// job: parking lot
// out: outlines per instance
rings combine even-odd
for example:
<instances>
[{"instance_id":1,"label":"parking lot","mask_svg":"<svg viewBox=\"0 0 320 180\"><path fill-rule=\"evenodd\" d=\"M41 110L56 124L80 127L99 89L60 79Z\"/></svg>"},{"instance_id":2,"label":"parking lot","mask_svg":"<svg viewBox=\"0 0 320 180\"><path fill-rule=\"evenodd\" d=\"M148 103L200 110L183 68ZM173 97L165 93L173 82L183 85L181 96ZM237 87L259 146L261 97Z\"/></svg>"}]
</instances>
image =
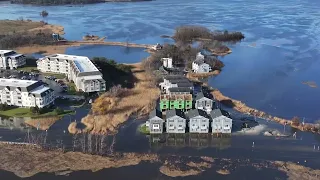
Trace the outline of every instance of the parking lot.
<instances>
[{"instance_id":1,"label":"parking lot","mask_svg":"<svg viewBox=\"0 0 320 180\"><path fill-rule=\"evenodd\" d=\"M62 81L61 80L57 80L56 77L52 76L45 76L39 73L32 72L28 72L16 70L2 70L4 69L0 70L0 77L2 78L6 78L24 80L31 80L40 81L44 83L44 85L46 85L48 86L55 91L56 95L63 93L67 89L67 85Z\"/></svg>"}]
</instances>

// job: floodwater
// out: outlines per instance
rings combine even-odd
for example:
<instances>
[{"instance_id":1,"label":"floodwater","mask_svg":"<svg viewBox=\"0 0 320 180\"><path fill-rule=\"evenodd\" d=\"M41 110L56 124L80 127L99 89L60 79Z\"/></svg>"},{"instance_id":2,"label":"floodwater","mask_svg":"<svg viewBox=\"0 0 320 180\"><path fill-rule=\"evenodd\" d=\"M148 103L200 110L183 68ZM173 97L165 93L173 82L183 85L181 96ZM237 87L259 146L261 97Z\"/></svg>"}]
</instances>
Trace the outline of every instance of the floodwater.
<instances>
[{"instance_id":1,"label":"floodwater","mask_svg":"<svg viewBox=\"0 0 320 180\"><path fill-rule=\"evenodd\" d=\"M209 80L210 85L218 88L226 95L242 101L251 106L265 111L271 114L288 118L295 116L304 117L308 123L316 120L320 117L315 108L320 106L319 96L320 92L319 88L312 88L301 83L305 81L312 81L320 85L319 73L320 41L320 1L316 0L296 1L297 0L279 1L273 0L269 1L239 0L221 1L203 0L199 1L183 0L172 1L168 0L157 0L157 1L133 3L105 3L80 6L51 6L47 7L24 5L15 5L5 2L1 3L0 19L17 19L21 17L34 20L42 20L38 13L45 9L50 13L44 20L51 24L59 24L65 27L65 38L72 40L79 40L88 33L103 36L107 36L107 40L114 41L131 42L149 44L172 42L172 40L161 38L160 35L172 35L176 26L190 24L202 25L212 29L226 29L230 31L240 31L244 33L246 38L242 43L232 46L233 53L222 59L226 64L220 76ZM93 56L96 54L117 59L111 50L105 50L100 46L96 47L97 51L90 47L69 48L67 52L79 54L85 52ZM124 62L135 62L144 55L134 55L131 59L124 54L119 61ZM122 50L116 49L115 54L119 54ZM88 49L94 53L90 53Z\"/></svg>"},{"instance_id":2,"label":"floodwater","mask_svg":"<svg viewBox=\"0 0 320 180\"><path fill-rule=\"evenodd\" d=\"M243 0L218 1L206 0L195 1L189 0L157 0L157 1L133 3L107 3L78 6L51 6L47 7L23 5L13 5L6 2L0 3L0 19L17 19L21 17L34 20L43 20L38 13L46 9L50 15L44 20L51 24L59 24L65 27L65 38L72 40L79 40L87 33L103 36L107 36L107 40L147 44L164 43L169 43L173 40L161 38L160 35L172 35L176 26L190 24L202 25L212 29L226 29L230 31L241 31L247 36L243 42L231 46L233 53L222 58L226 66L218 77L209 79L209 84L221 90L223 94L242 101L248 105L273 115L289 118L295 116L304 117L306 122L311 122L320 118L316 108L320 105L319 97L320 93L319 88L312 88L301 83L305 81L313 81L319 85L320 29L320 1L316 0L296 1L297 0L279 1L273 0L269 1ZM211 137L211 139L201 138L196 143L205 145L191 147L179 144L180 140L175 138L167 143L154 143L151 138L137 133L136 129L142 122L131 120L121 128L117 137L116 150L123 152L153 152L163 154L188 155L207 155L216 157L285 160L298 162L308 161L303 164L314 168L320 166L320 152L313 148L320 145L320 136L309 133L298 132L298 138L277 139L260 135L234 135L230 138L219 139ZM84 176L100 179L106 175L115 179L127 179L133 177L144 179L161 179L165 177L148 164L134 167L103 170L96 173L82 172L76 172L67 177L56 177L46 174L40 174L31 178L40 179L45 177L52 178L70 179ZM120 62L136 62L148 55L141 50L128 49L121 47L87 46L68 48L66 53L91 56L104 56ZM62 132L70 121L77 118L65 117L63 121L59 122L48 132L50 137L59 137L69 141L71 136ZM273 172L260 172L255 176L256 171L245 169L232 178L247 176L246 179L274 179ZM25 135L25 131L5 129L0 129L0 136L4 139L22 139ZM214 177L218 179L233 179L229 176L223 177L206 171L202 177L206 179ZM268 128L284 129L282 126L270 122L260 121L261 124L268 124ZM12 177L10 173L0 172L1 177ZM199 177L187 177L186 179L199 179ZM285 131L292 131L288 127ZM86 113L89 111L80 111Z\"/></svg>"},{"instance_id":3,"label":"floodwater","mask_svg":"<svg viewBox=\"0 0 320 180\"><path fill-rule=\"evenodd\" d=\"M121 46L116 46L96 45L81 45L83 46L75 47L70 47L66 49L65 53L67 54L84 56L88 56L89 58L96 57L105 57L109 59L112 59L119 63L134 63L141 62L141 61L149 56L149 53L145 51L145 48L136 48Z\"/></svg>"}]
</instances>

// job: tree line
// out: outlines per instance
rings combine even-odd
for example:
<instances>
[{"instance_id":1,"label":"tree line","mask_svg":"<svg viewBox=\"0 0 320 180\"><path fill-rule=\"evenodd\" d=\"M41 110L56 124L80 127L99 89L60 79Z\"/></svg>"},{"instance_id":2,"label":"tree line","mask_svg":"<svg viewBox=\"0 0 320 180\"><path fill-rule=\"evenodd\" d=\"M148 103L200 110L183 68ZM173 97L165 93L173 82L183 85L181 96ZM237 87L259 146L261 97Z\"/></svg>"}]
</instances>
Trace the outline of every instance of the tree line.
<instances>
[{"instance_id":1,"label":"tree line","mask_svg":"<svg viewBox=\"0 0 320 180\"><path fill-rule=\"evenodd\" d=\"M229 32L225 30L226 31L212 31L205 27L201 26L181 26L177 28L176 29L173 38L176 42L180 41L183 42L187 42L189 43L195 40L213 40L225 42L232 41L239 41L245 38L245 36L240 32Z\"/></svg>"},{"instance_id":2,"label":"tree line","mask_svg":"<svg viewBox=\"0 0 320 180\"><path fill-rule=\"evenodd\" d=\"M35 33L30 33L27 32L23 33L16 33L9 35L0 35L0 48L3 49L13 48L18 47L32 45L36 45L34 44L41 45L51 45L55 43L52 39L52 34L48 33L41 32Z\"/></svg>"},{"instance_id":3,"label":"tree line","mask_svg":"<svg viewBox=\"0 0 320 180\"><path fill-rule=\"evenodd\" d=\"M55 5L72 4L90 4L104 2L104 0L11 0L11 3L18 4L29 4L46 5Z\"/></svg>"}]
</instances>

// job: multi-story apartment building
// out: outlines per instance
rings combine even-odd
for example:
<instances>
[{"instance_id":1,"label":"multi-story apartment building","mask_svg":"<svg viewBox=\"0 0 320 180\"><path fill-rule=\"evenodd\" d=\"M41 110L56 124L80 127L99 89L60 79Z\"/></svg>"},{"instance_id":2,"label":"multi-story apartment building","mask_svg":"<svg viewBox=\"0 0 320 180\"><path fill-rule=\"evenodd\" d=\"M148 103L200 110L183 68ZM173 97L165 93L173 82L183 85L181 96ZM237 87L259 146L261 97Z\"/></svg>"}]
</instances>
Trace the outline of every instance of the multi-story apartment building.
<instances>
[{"instance_id":1,"label":"multi-story apartment building","mask_svg":"<svg viewBox=\"0 0 320 180\"><path fill-rule=\"evenodd\" d=\"M44 86L41 82L37 81L25 80L10 79L6 79L0 78L0 102L1 104L5 104L22 107L36 107L42 108L53 103L55 99L54 93L53 90L48 87Z\"/></svg>"},{"instance_id":2,"label":"multi-story apartment building","mask_svg":"<svg viewBox=\"0 0 320 180\"><path fill-rule=\"evenodd\" d=\"M48 72L61 73L66 74L69 80L71 80L75 83L77 90L87 92L104 91L106 88L105 81L102 76L102 74L97 68L91 61L88 57L83 56L79 56L60 54L55 54L53 55L47 56L38 60L37 63L37 68L42 72Z\"/></svg>"},{"instance_id":3,"label":"multi-story apartment building","mask_svg":"<svg viewBox=\"0 0 320 180\"><path fill-rule=\"evenodd\" d=\"M26 59L24 55L23 54L19 54L12 50L0 50L0 68L5 69L14 69L18 67L22 66L26 64Z\"/></svg>"}]
</instances>

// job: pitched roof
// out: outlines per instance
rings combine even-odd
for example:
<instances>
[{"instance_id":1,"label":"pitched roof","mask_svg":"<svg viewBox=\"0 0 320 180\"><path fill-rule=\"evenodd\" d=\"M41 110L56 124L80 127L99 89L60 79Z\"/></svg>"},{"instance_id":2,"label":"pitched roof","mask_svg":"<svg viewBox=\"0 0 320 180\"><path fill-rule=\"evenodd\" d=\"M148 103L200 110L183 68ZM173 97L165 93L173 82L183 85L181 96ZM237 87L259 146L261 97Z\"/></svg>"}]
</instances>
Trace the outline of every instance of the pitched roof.
<instances>
[{"instance_id":1,"label":"pitched roof","mask_svg":"<svg viewBox=\"0 0 320 180\"><path fill-rule=\"evenodd\" d=\"M207 118L209 118L207 113L205 111L198 109L193 109L187 112L189 113L186 114L189 119L193 118L194 117L201 116Z\"/></svg>"},{"instance_id":2,"label":"pitched roof","mask_svg":"<svg viewBox=\"0 0 320 180\"><path fill-rule=\"evenodd\" d=\"M186 119L185 116L184 112L180 110L173 109L171 110L166 111L166 117L167 119L175 116L178 116L182 118Z\"/></svg>"},{"instance_id":3,"label":"pitched roof","mask_svg":"<svg viewBox=\"0 0 320 180\"><path fill-rule=\"evenodd\" d=\"M213 119L218 117L223 116L223 115L220 109L213 109L210 113L211 118Z\"/></svg>"},{"instance_id":4,"label":"pitched roof","mask_svg":"<svg viewBox=\"0 0 320 180\"><path fill-rule=\"evenodd\" d=\"M185 76L184 78L176 79L168 80L171 84L182 83L190 82Z\"/></svg>"},{"instance_id":5,"label":"pitched roof","mask_svg":"<svg viewBox=\"0 0 320 180\"><path fill-rule=\"evenodd\" d=\"M186 77L182 75L166 75L168 76L164 76L163 79L169 80L180 79L186 79Z\"/></svg>"},{"instance_id":6,"label":"pitched roof","mask_svg":"<svg viewBox=\"0 0 320 180\"><path fill-rule=\"evenodd\" d=\"M204 60L202 59L196 59L193 63L200 65L204 63Z\"/></svg>"},{"instance_id":7,"label":"pitched roof","mask_svg":"<svg viewBox=\"0 0 320 180\"><path fill-rule=\"evenodd\" d=\"M176 83L178 87L193 87L193 83L189 82L180 82Z\"/></svg>"},{"instance_id":8,"label":"pitched roof","mask_svg":"<svg viewBox=\"0 0 320 180\"><path fill-rule=\"evenodd\" d=\"M155 109L154 110L150 112L149 117L149 119L154 118L152 117L157 117L162 118L162 114L159 110Z\"/></svg>"},{"instance_id":9,"label":"pitched roof","mask_svg":"<svg viewBox=\"0 0 320 180\"><path fill-rule=\"evenodd\" d=\"M196 97L195 100L198 100L204 97L211 99L208 95L209 94L204 94L203 92L199 92Z\"/></svg>"},{"instance_id":10,"label":"pitched roof","mask_svg":"<svg viewBox=\"0 0 320 180\"><path fill-rule=\"evenodd\" d=\"M171 92L191 92L191 89L188 87L172 87L168 89L170 93Z\"/></svg>"}]
</instances>

